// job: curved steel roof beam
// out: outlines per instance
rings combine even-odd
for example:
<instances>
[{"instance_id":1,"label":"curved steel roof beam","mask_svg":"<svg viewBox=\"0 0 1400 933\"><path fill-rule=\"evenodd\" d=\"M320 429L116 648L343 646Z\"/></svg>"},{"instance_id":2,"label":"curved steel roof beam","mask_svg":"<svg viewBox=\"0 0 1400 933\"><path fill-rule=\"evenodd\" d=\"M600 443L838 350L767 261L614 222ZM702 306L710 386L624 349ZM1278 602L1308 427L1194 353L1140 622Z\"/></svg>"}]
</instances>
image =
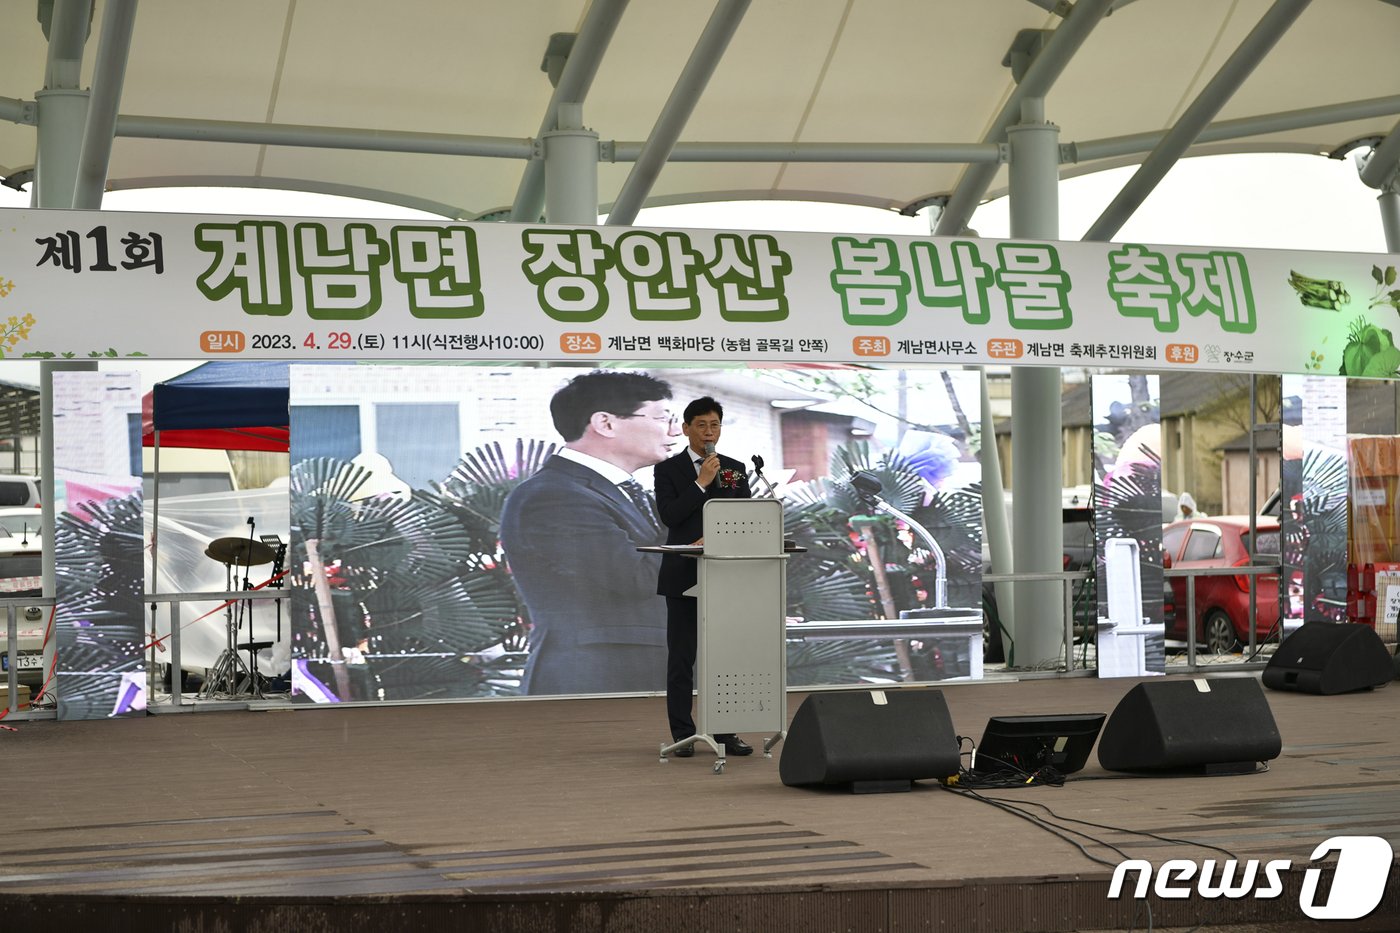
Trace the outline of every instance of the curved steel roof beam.
<instances>
[{"instance_id":1,"label":"curved steel roof beam","mask_svg":"<svg viewBox=\"0 0 1400 933\"><path fill-rule=\"evenodd\" d=\"M104 13L101 36L94 64L94 71L80 150L72 206L79 209L99 209L110 160L117 118L136 15L137 0L108 0Z\"/></svg>"},{"instance_id":2,"label":"curved steel roof beam","mask_svg":"<svg viewBox=\"0 0 1400 933\"><path fill-rule=\"evenodd\" d=\"M653 128L615 200L608 221L609 225L630 225L646 199L676 144L685 125L750 5L750 0L719 0L659 115Z\"/></svg>"},{"instance_id":3,"label":"curved steel roof beam","mask_svg":"<svg viewBox=\"0 0 1400 933\"><path fill-rule=\"evenodd\" d=\"M989 143L1000 143L1004 141L1007 128L1020 121L1022 99L1044 97L1091 32L1110 10L1115 0L1079 0L1062 23L1051 35L1003 106L983 141ZM934 232L940 235L958 234L963 230L995 176L998 166L994 164L977 164L964 172L940 217Z\"/></svg>"},{"instance_id":4,"label":"curved steel roof beam","mask_svg":"<svg viewBox=\"0 0 1400 933\"><path fill-rule=\"evenodd\" d=\"M1171 167L1199 136L1213 118L1307 7L1312 0L1277 0L1187 108L1175 125L1169 130L1118 194L1084 235L1085 241L1103 241L1111 239L1154 189Z\"/></svg>"}]
</instances>

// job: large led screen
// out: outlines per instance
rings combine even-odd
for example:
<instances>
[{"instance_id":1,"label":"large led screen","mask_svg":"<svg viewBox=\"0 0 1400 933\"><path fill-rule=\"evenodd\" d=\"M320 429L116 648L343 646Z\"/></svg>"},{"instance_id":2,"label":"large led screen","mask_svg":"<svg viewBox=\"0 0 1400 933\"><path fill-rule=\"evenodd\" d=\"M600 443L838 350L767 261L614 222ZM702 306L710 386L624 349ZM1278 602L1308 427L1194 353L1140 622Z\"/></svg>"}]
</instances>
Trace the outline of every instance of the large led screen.
<instances>
[{"instance_id":1,"label":"large led screen","mask_svg":"<svg viewBox=\"0 0 1400 933\"><path fill-rule=\"evenodd\" d=\"M687 444L675 417L691 399L711 395L725 406L719 451L746 464L756 495L769 490L754 472L754 456L784 507L786 534L806 550L788 561L788 683L798 685L932 681L977 676L981 668L976 639L960 631L956 638L913 618L895 637L824 637L810 623L892 620L938 603L939 562L913 523L930 532L941 550L948 606L979 622L982 571L978 376L973 372L722 368L588 369L450 365L370 366L293 366L291 377L292 654L294 694L302 701L327 702L661 691L665 680L665 602L656 592L660 556L636 548L664 541L664 532L621 482L633 477L650 497L653 466ZM861 469L879 478L882 498L910 521L874 509L848 482ZM553 651L552 669L570 668L568 678L531 677Z\"/></svg>"}]
</instances>

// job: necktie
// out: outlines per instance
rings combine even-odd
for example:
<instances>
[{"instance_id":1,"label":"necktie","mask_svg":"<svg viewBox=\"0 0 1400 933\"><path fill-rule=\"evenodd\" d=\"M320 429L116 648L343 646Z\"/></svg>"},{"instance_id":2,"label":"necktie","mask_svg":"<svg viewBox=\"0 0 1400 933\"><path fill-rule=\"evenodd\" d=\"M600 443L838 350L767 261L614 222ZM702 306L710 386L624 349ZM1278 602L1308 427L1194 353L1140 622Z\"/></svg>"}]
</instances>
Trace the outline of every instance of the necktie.
<instances>
[{"instance_id":1,"label":"necktie","mask_svg":"<svg viewBox=\"0 0 1400 933\"><path fill-rule=\"evenodd\" d=\"M640 483L634 479L629 479L619 484L620 488L627 494L629 498L642 514L659 533L661 525L652 500Z\"/></svg>"}]
</instances>

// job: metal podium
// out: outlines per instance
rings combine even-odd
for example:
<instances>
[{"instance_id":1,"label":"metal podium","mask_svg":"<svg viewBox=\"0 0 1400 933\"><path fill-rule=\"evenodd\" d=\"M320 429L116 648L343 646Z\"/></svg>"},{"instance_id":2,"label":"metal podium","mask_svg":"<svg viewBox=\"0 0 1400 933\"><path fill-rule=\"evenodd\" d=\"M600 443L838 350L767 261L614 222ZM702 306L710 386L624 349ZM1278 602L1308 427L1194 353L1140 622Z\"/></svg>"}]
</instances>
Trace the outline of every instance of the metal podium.
<instances>
[{"instance_id":1,"label":"metal podium","mask_svg":"<svg viewBox=\"0 0 1400 933\"><path fill-rule=\"evenodd\" d=\"M700 741L709 745L716 751L715 773L722 773L725 763L724 750L714 735L744 732L772 732L762 745L765 757L771 758L771 749L786 736L786 555L784 551L782 503L774 499L712 499L703 506L703 547L665 547L669 552L689 554L699 561L697 585L686 593L697 597L697 735L672 743L661 743L660 756L663 762L669 752Z\"/></svg>"}]
</instances>

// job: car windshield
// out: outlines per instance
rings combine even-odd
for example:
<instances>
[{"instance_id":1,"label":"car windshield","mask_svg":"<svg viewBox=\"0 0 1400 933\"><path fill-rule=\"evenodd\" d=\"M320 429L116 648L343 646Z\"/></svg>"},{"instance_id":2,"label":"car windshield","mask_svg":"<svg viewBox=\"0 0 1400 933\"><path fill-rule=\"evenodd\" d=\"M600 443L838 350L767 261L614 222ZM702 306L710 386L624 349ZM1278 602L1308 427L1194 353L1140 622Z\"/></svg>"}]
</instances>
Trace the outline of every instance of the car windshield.
<instances>
[{"instance_id":1,"label":"car windshield","mask_svg":"<svg viewBox=\"0 0 1400 933\"><path fill-rule=\"evenodd\" d=\"M5 535L16 537L20 537L26 534L31 535L37 535L41 526L38 510L35 510L35 514L26 516L0 516L0 531Z\"/></svg>"}]
</instances>

